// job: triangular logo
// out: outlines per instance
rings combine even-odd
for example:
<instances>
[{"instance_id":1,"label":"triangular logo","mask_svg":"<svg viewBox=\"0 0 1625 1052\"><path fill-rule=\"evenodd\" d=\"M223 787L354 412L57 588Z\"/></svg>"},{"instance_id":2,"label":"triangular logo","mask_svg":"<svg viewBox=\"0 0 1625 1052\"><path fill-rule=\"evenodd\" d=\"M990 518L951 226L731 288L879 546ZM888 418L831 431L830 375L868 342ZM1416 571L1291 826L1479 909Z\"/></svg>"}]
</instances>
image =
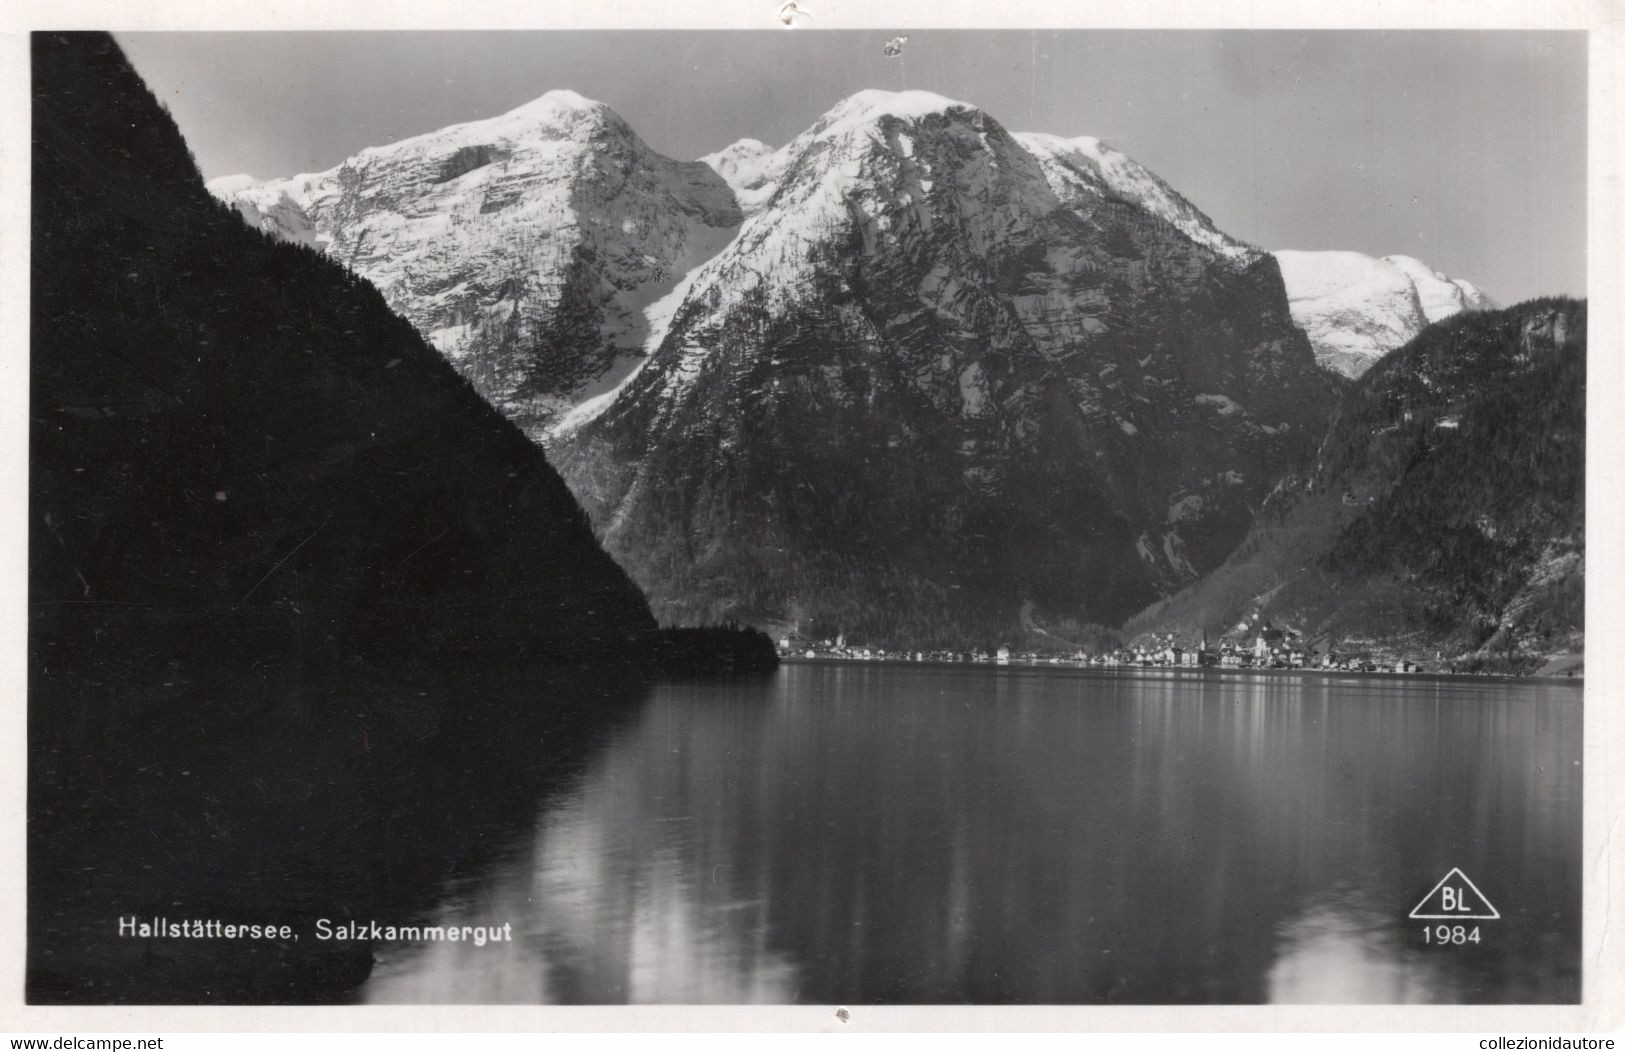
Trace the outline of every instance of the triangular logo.
<instances>
[{"instance_id":1,"label":"triangular logo","mask_svg":"<svg viewBox=\"0 0 1625 1052\"><path fill-rule=\"evenodd\" d=\"M1459 868L1452 868L1409 914L1410 919L1443 920L1475 919L1479 920L1500 919L1500 914L1484 895Z\"/></svg>"}]
</instances>

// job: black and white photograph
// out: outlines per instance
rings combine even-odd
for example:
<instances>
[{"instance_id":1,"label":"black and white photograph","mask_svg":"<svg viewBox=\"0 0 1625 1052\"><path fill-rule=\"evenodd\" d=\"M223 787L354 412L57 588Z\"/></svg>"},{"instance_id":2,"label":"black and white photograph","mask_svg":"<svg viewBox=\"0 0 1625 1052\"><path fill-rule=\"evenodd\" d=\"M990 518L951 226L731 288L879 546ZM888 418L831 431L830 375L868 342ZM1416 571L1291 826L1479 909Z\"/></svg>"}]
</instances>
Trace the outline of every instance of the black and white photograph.
<instances>
[{"instance_id":1,"label":"black and white photograph","mask_svg":"<svg viewBox=\"0 0 1625 1052\"><path fill-rule=\"evenodd\" d=\"M35 27L29 34L26 495L26 927L14 937L27 1006L840 1006L947 1006L1580 1005L1603 964L1583 951L1599 864L1585 843L1589 748L1586 625L1588 291L1589 33L1582 29L844 28L834 7L765 2L757 28L199 30Z\"/></svg>"}]
</instances>

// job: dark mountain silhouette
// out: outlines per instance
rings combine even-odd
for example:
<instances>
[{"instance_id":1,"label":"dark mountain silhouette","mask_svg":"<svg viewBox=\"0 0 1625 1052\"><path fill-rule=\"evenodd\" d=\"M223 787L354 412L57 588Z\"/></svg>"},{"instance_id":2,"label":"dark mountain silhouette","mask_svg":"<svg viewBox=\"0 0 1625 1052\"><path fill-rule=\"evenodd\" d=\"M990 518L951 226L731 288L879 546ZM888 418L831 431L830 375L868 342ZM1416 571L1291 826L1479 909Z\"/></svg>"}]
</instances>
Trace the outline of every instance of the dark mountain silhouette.
<instances>
[{"instance_id":1,"label":"dark mountain silhouette","mask_svg":"<svg viewBox=\"0 0 1625 1052\"><path fill-rule=\"evenodd\" d=\"M1531 672L1555 654L1573 659L1583 652L1586 306L1571 299L1538 299L1499 311L1464 314L1433 325L1370 370L1335 413L1312 472L1283 481L1238 550L1209 577L1130 620L1127 632L1218 633L1255 612L1344 652L1378 651L1432 661L1440 655L1459 667Z\"/></svg>"},{"instance_id":2,"label":"dark mountain silhouette","mask_svg":"<svg viewBox=\"0 0 1625 1052\"><path fill-rule=\"evenodd\" d=\"M30 595L36 677L100 662L124 633L156 632L167 639L147 668L164 668L170 647L193 647L218 663L381 648L392 654L511 648L555 658L614 652L656 628L642 596L594 540L583 514L540 450L482 400L368 284L331 259L251 230L208 194L176 126L106 35L48 33L34 39L33 288Z\"/></svg>"}]
</instances>

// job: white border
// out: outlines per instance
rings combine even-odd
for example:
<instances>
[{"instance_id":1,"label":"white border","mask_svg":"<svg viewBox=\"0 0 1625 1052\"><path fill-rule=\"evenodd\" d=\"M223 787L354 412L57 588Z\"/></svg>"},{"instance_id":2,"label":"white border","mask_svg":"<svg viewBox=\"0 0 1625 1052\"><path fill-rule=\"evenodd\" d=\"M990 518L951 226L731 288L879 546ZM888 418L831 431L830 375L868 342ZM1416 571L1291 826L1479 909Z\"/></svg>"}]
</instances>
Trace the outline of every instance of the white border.
<instances>
[{"instance_id":1,"label":"white border","mask_svg":"<svg viewBox=\"0 0 1625 1052\"><path fill-rule=\"evenodd\" d=\"M59 1008L22 1006L24 787L28 197L28 30L36 28L142 30L577 28L755 28L787 32L774 18L782 0L608 0L568 3L539 0L261 0L252 4L207 0L7 0L0 8L0 491L0 688L0 1033L379 1031L862 1031L1326 1032L1618 1033L1625 1029L1625 937L1618 908L1617 831L1625 802L1625 649L1611 645L1622 639L1625 565L1622 555L1619 401L1625 390L1621 313L1621 134L1625 127L1625 0L1143 0L1133 3L1098 0L891 0L804 0L814 17L801 32L838 28L1390 28L1581 29L1590 30L1589 269L1588 480L1587 633L1591 640L1585 701L1584 1000L1581 1006L941 1007L853 1007L849 1023L838 1022L831 1006L539 1008L480 1007L336 1008Z\"/></svg>"}]
</instances>

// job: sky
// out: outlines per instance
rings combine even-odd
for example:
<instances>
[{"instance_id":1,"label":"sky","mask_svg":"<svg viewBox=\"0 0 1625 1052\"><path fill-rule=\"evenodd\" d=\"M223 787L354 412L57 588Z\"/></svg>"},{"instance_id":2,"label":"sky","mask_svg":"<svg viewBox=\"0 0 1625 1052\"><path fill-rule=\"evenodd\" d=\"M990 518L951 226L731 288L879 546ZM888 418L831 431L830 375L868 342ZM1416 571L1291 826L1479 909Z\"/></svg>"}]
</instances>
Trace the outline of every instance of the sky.
<instances>
[{"instance_id":1,"label":"sky","mask_svg":"<svg viewBox=\"0 0 1625 1052\"><path fill-rule=\"evenodd\" d=\"M135 67L170 108L207 178L243 172L264 178L326 170L363 148L505 112L555 88L568 88L613 107L653 149L680 159L693 159L745 136L782 146L843 97L865 88L924 89L977 105L1010 130L1098 136L1155 171L1233 236L1268 249L1349 249L1374 255L1407 254L1481 286L1502 305L1545 294L1585 295L1586 47L1584 33L1477 31L910 31L900 58L881 53L890 32L802 31L627 31L323 33L118 33Z\"/></svg>"}]
</instances>

